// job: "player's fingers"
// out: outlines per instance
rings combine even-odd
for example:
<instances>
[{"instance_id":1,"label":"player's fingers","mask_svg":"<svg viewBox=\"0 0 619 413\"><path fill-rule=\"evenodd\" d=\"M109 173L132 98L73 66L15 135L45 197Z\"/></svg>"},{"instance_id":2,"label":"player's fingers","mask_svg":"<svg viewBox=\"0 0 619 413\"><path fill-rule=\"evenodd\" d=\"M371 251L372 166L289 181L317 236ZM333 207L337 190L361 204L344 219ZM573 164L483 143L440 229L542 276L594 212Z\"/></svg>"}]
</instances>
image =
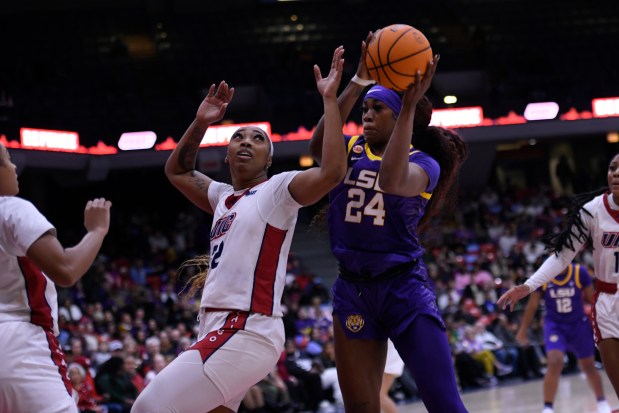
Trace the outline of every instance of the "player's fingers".
<instances>
[{"instance_id":1,"label":"player's fingers","mask_svg":"<svg viewBox=\"0 0 619 413\"><path fill-rule=\"evenodd\" d=\"M321 72L319 66L315 64L313 68L313 70L316 82L318 82L323 79L322 78Z\"/></svg>"}]
</instances>

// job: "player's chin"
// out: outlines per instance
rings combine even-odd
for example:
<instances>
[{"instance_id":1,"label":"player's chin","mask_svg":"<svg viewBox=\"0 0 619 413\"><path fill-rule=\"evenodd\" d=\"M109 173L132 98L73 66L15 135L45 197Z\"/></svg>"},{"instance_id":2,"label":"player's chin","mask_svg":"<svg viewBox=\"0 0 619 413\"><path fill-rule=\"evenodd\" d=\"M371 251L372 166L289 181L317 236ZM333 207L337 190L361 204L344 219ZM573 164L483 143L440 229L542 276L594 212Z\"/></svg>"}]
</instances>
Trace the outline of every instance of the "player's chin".
<instances>
[{"instance_id":1,"label":"player's chin","mask_svg":"<svg viewBox=\"0 0 619 413\"><path fill-rule=\"evenodd\" d=\"M364 130L364 136L367 143L371 146L375 146L386 143L389 139L389 137L385 138L379 134L376 130L368 130L367 133Z\"/></svg>"}]
</instances>

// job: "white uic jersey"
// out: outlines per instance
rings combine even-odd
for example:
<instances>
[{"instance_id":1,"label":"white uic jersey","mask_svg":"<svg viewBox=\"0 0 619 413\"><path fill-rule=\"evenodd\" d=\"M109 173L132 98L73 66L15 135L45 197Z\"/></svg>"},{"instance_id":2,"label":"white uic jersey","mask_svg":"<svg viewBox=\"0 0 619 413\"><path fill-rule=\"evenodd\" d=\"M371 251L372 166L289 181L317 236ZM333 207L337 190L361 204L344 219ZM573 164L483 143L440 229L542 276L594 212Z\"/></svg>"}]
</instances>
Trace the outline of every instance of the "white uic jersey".
<instances>
[{"instance_id":1,"label":"white uic jersey","mask_svg":"<svg viewBox=\"0 0 619 413\"><path fill-rule=\"evenodd\" d=\"M210 237L210 267L202 294L201 307L205 308L242 310L272 316L282 316L281 299L285 282L285 275L288 255L300 205L293 199L288 189L289 184L298 171L278 174L255 186L235 194L231 185L213 182L209 186L208 195L214 214Z\"/></svg>"},{"instance_id":2,"label":"white uic jersey","mask_svg":"<svg viewBox=\"0 0 619 413\"><path fill-rule=\"evenodd\" d=\"M58 334L57 317L57 296L54 283L41 272L26 256L27 249L39 238L48 231L55 231L54 227L29 201L13 196L0 197L0 323L19 321L28 322Z\"/></svg>"},{"instance_id":3,"label":"white uic jersey","mask_svg":"<svg viewBox=\"0 0 619 413\"><path fill-rule=\"evenodd\" d=\"M590 232L593 244L593 258L595 274L596 278L607 283L616 284L619 282L619 209L614 209L611 206L612 199L609 203L609 194L602 194L589 202L583 207L593 215L589 216L586 212L581 212L583 221Z\"/></svg>"}]
</instances>

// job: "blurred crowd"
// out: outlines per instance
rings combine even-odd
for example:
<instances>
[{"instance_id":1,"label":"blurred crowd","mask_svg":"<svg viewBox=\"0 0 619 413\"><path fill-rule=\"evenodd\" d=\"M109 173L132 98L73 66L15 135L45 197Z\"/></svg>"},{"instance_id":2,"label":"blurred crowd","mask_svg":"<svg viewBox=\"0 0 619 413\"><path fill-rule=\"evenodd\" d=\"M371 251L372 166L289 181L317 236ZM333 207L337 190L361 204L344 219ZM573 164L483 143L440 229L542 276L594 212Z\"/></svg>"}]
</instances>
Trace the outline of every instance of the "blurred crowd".
<instances>
[{"instance_id":1,"label":"blurred crowd","mask_svg":"<svg viewBox=\"0 0 619 413\"><path fill-rule=\"evenodd\" d=\"M71 289L59 289L60 342L67 355L70 379L80 395L79 406L82 412L128 412L140 391L173 359L196 340L199 298L186 295L185 284L196 269L189 267L179 274L177 270L184 261L208 249L208 223L200 216L183 210L169 227L158 227L158 221L145 213L128 218L123 228L114 229L123 239L99 258L87 275ZM526 380L543 376L545 360L543 344L542 319L537 316L529 331L529 346L519 346L515 338L522 311L504 312L495 306L498 296L515 283L521 283L543 260L546 251L540 237L557 228L565 211L566 199L543 189L501 192L490 189L461 199L455 212L447 219L430 226L424 237L427 253L424 259L446 324L460 387L464 390L495 385L506 379ZM243 412L338 412L342 405L335 367L329 286L322 282L334 274L313 274L296 254L289 257L283 302L285 310L284 321L287 340L279 362L270 374L248 392L242 404ZM414 382L406 370L392 388L392 396L403 403L417 398ZM591 268L591 255L580 255L581 263Z\"/></svg>"}]
</instances>

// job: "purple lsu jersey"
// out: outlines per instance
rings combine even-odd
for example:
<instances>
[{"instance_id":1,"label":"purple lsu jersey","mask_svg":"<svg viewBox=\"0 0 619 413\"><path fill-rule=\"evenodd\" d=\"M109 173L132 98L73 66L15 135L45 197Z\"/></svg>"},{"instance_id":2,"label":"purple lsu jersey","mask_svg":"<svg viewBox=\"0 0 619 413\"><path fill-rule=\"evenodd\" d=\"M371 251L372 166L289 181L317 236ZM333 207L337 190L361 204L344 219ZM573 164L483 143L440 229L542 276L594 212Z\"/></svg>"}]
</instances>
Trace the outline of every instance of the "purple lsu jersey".
<instances>
[{"instance_id":1,"label":"purple lsu jersey","mask_svg":"<svg viewBox=\"0 0 619 413\"><path fill-rule=\"evenodd\" d=\"M409 154L409 162L415 163L422 167L429 177L429 183L425 193L412 197L404 197L383 193L378 184L378 175L382 158L373 154L364 137L360 136L346 136L348 159L348 169L345 179L329 194L330 202L328 217L331 248L340 265L349 272L370 276L376 276L397 265L413 261L421 257L425 251L418 241L417 227L439 178L440 168L437 162L428 155L411 147Z\"/></svg>"},{"instance_id":2,"label":"purple lsu jersey","mask_svg":"<svg viewBox=\"0 0 619 413\"><path fill-rule=\"evenodd\" d=\"M545 305L545 319L557 323L574 323L582 320L586 318L583 307L582 296L582 290L592 284L592 280L587 269L579 264L570 264L565 271L550 282L543 286L543 294Z\"/></svg>"}]
</instances>

